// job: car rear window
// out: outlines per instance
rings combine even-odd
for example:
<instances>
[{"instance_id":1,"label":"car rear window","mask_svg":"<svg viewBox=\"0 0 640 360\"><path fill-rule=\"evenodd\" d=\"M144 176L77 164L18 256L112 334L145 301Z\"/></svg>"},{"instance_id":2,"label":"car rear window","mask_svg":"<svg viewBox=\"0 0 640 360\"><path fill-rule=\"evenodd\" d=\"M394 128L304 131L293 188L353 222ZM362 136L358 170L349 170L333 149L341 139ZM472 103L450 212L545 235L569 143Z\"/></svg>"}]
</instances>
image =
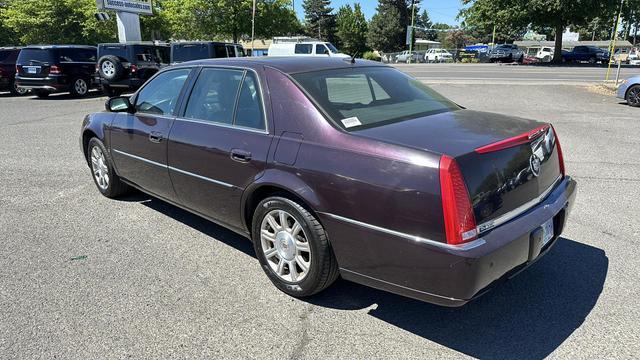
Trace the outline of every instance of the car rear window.
<instances>
[{"instance_id":1,"label":"car rear window","mask_svg":"<svg viewBox=\"0 0 640 360\"><path fill-rule=\"evenodd\" d=\"M171 60L174 62L182 62L199 59L205 59L209 57L209 52L207 44L183 44L181 45L175 45L172 50L173 59Z\"/></svg>"},{"instance_id":2,"label":"car rear window","mask_svg":"<svg viewBox=\"0 0 640 360\"><path fill-rule=\"evenodd\" d=\"M14 63L17 58L19 51L15 50L0 50L0 63Z\"/></svg>"},{"instance_id":3,"label":"car rear window","mask_svg":"<svg viewBox=\"0 0 640 360\"><path fill-rule=\"evenodd\" d=\"M35 62L42 63L55 63L55 54L53 49L27 49L22 50L19 55L18 60L19 63Z\"/></svg>"},{"instance_id":4,"label":"car rear window","mask_svg":"<svg viewBox=\"0 0 640 360\"><path fill-rule=\"evenodd\" d=\"M343 129L359 129L378 126L390 123L448 111L458 110L459 107L419 81L410 77L395 69L386 67L361 67L355 68L328 70L295 74L293 78L329 116L332 121Z\"/></svg>"}]
</instances>

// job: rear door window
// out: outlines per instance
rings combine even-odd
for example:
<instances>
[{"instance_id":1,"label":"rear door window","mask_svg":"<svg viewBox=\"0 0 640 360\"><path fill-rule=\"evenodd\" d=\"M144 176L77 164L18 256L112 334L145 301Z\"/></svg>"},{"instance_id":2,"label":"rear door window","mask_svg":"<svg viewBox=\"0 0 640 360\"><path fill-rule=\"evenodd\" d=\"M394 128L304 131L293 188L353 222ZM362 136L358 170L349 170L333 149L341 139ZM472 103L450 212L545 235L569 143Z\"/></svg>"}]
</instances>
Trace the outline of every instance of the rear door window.
<instances>
[{"instance_id":1,"label":"rear door window","mask_svg":"<svg viewBox=\"0 0 640 360\"><path fill-rule=\"evenodd\" d=\"M173 51L173 62L181 62L193 60L198 59L204 59L209 57L208 48L205 44L185 44L174 46Z\"/></svg>"},{"instance_id":2,"label":"rear door window","mask_svg":"<svg viewBox=\"0 0 640 360\"><path fill-rule=\"evenodd\" d=\"M19 52L19 50L0 50L0 63L4 63L8 64L15 63L16 60Z\"/></svg>"},{"instance_id":3,"label":"rear door window","mask_svg":"<svg viewBox=\"0 0 640 360\"><path fill-rule=\"evenodd\" d=\"M160 74L147 83L137 96L135 108L137 112L160 115L170 115L174 112L178 99L180 93L189 74L190 69L177 69L164 72Z\"/></svg>"},{"instance_id":4,"label":"rear door window","mask_svg":"<svg viewBox=\"0 0 640 360\"><path fill-rule=\"evenodd\" d=\"M262 102L260 90L257 80L253 72L247 71L242 83L240 94L239 96L234 125L255 129L264 129L264 118Z\"/></svg>"},{"instance_id":5,"label":"rear door window","mask_svg":"<svg viewBox=\"0 0 640 360\"><path fill-rule=\"evenodd\" d=\"M296 44L295 47L295 54L311 54L312 52L313 45L311 44Z\"/></svg>"},{"instance_id":6,"label":"rear door window","mask_svg":"<svg viewBox=\"0 0 640 360\"><path fill-rule=\"evenodd\" d=\"M316 54L321 55L325 55L328 51L328 50L325 45L319 44L317 45L316 46Z\"/></svg>"},{"instance_id":7,"label":"rear door window","mask_svg":"<svg viewBox=\"0 0 640 360\"><path fill-rule=\"evenodd\" d=\"M227 53L225 45L221 44L214 44L213 47L214 53L214 57L217 58L223 58L227 57Z\"/></svg>"},{"instance_id":8,"label":"rear door window","mask_svg":"<svg viewBox=\"0 0 640 360\"><path fill-rule=\"evenodd\" d=\"M214 68L204 68L201 72L192 91L188 101L184 116L186 118L195 119L230 125L233 123L234 111L239 88L244 74L243 70L220 69Z\"/></svg>"}]
</instances>

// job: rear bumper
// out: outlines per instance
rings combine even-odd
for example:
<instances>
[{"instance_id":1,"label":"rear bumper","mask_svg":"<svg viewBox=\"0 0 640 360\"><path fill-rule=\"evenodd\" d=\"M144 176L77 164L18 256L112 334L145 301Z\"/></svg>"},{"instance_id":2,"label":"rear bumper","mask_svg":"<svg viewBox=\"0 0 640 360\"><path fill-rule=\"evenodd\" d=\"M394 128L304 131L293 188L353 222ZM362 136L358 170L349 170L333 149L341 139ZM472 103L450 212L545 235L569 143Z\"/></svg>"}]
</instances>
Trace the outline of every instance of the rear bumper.
<instances>
[{"instance_id":1,"label":"rear bumper","mask_svg":"<svg viewBox=\"0 0 640 360\"><path fill-rule=\"evenodd\" d=\"M115 88L129 89L134 90L140 88L144 83L146 81L139 78L127 78L114 81L109 81L104 79L98 75L94 77L94 81L97 85L102 86L107 86Z\"/></svg>"},{"instance_id":2,"label":"rear bumper","mask_svg":"<svg viewBox=\"0 0 640 360\"><path fill-rule=\"evenodd\" d=\"M535 262L550 250L557 241L562 232L576 196L577 182L566 176L542 201L519 216L483 234L477 245L464 249L435 246L431 243L385 234L373 229L368 229L327 216L321 216L330 236L343 278L379 289L424 301L446 306L461 306L483 294L494 285L510 278ZM554 218L554 236L550 242L541 248L542 239L538 230L543 223ZM352 256L357 246L360 253Z\"/></svg>"},{"instance_id":3,"label":"rear bumper","mask_svg":"<svg viewBox=\"0 0 640 360\"><path fill-rule=\"evenodd\" d=\"M16 81L17 85L23 88L30 89L35 89L46 90L54 92L58 91L62 92L67 91L70 89L69 79L65 76L50 76L42 78L33 78L18 76L16 76Z\"/></svg>"}]
</instances>

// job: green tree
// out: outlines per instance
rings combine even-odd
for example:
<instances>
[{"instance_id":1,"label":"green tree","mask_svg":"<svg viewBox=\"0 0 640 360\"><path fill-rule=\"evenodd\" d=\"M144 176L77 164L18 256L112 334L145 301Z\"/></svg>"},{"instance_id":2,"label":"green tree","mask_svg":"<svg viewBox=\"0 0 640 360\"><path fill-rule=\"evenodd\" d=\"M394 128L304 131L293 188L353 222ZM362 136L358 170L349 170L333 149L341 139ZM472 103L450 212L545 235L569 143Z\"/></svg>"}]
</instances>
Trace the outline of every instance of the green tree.
<instances>
[{"instance_id":1,"label":"green tree","mask_svg":"<svg viewBox=\"0 0 640 360\"><path fill-rule=\"evenodd\" d=\"M333 8L330 6L331 2L330 0L304 0L303 5L305 16L305 31L308 36L318 38L319 40L334 41L335 21L335 15L332 14Z\"/></svg>"},{"instance_id":2,"label":"green tree","mask_svg":"<svg viewBox=\"0 0 640 360\"><path fill-rule=\"evenodd\" d=\"M416 27L423 28L415 30L415 37L427 40L434 41L437 39L437 31L433 30L423 30L426 29L431 29L433 25L432 21L431 21L429 16L427 10L423 10L422 13L417 16L415 21Z\"/></svg>"},{"instance_id":3,"label":"green tree","mask_svg":"<svg viewBox=\"0 0 640 360\"><path fill-rule=\"evenodd\" d=\"M565 28L570 25L584 26L596 17L605 14L609 14L616 6L617 1L612 0L482 0L462 0L464 5L470 6L462 10L460 16L465 19L465 25L489 27L493 23L497 28L508 27L516 29L524 29L530 25L534 26L553 27L555 36L555 50L554 62L561 62L562 35Z\"/></svg>"},{"instance_id":4,"label":"green tree","mask_svg":"<svg viewBox=\"0 0 640 360\"><path fill-rule=\"evenodd\" d=\"M48 1L28 0L19 1L9 1L7 7L2 13L4 20L4 25L17 35L17 40L20 44L43 43L59 44L63 43L74 44L95 44L99 42L115 41L116 35L115 19L108 22L99 22L95 19L96 5L94 0L52 0Z\"/></svg>"},{"instance_id":5,"label":"green tree","mask_svg":"<svg viewBox=\"0 0 640 360\"><path fill-rule=\"evenodd\" d=\"M369 32L367 38L369 46L374 49L386 52L392 52L404 49L406 45L406 35L407 27L411 21L411 14L410 12L411 0L379 0L375 15L373 17L369 26Z\"/></svg>"},{"instance_id":6,"label":"green tree","mask_svg":"<svg viewBox=\"0 0 640 360\"><path fill-rule=\"evenodd\" d=\"M16 45L18 44L17 35L11 28L6 25L6 16L5 14L8 4L9 3L0 1L0 46L5 46Z\"/></svg>"},{"instance_id":7,"label":"green tree","mask_svg":"<svg viewBox=\"0 0 640 360\"><path fill-rule=\"evenodd\" d=\"M362 11L359 3L356 3L353 8L349 5L342 6L338 11L336 18L336 34L340 42L343 52L351 55L356 54L362 55L368 49L366 45L366 40L368 29L368 25Z\"/></svg>"}]
</instances>

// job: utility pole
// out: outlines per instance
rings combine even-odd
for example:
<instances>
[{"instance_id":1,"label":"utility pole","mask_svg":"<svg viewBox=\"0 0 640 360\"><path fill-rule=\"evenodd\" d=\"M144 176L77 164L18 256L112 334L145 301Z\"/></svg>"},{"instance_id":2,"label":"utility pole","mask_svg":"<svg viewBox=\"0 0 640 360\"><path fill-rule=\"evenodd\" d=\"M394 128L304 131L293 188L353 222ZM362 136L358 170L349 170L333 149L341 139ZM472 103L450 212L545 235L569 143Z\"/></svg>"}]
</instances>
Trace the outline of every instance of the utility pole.
<instances>
[{"instance_id":1,"label":"utility pole","mask_svg":"<svg viewBox=\"0 0 640 360\"><path fill-rule=\"evenodd\" d=\"M614 58L615 46L617 39L617 37L618 27L622 12L624 3L625 0L621 0L620 3L620 8L616 18L613 35L609 50L610 50L610 56L605 81L608 81L609 79L611 68L611 60Z\"/></svg>"},{"instance_id":2,"label":"utility pole","mask_svg":"<svg viewBox=\"0 0 640 360\"><path fill-rule=\"evenodd\" d=\"M408 60L410 63L413 59L413 56L412 52L413 48L413 44L414 38L413 39L414 31L415 11L415 0L412 0L412 8L410 34L408 34L409 40L409 56Z\"/></svg>"},{"instance_id":3,"label":"utility pole","mask_svg":"<svg viewBox=\"0 0 640 360\"><path fill-rule=\"evenodd\" d=\"M254 46L255 26L255 22L256 4L256 0L253 0L252 20L252 24L251 43L251 56L254 56Z\"/></svg>"}]
</instances>

